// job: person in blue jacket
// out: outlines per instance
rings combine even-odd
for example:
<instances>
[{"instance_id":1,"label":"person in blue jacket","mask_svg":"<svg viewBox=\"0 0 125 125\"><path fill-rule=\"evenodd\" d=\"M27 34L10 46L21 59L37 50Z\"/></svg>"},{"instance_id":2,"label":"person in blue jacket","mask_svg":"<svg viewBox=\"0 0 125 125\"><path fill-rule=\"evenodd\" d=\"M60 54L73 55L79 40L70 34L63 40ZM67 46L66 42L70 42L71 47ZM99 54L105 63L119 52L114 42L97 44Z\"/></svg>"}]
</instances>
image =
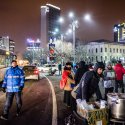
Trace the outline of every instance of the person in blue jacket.
<instances>
[{"instance_id":1,"label":"person in blue jacket","mask_svg":"<svg viewBox=\"0 0 125 125\"><path fill-rule=\"evenodd\" d=\"M18 61L14 60L13 59L11 68L8 69L5 74L4 79L2 86L3 92L6 92L6 100L3 113L1 117L1 119L6 120L8 120L9 111L13 102L13 99L15 95L17 106L17 112L16 116L19 116L21 110L22 104L21 93L24 87L24 75L23 70L18 67L17 62Z\"/></svg>"}]
</instances>

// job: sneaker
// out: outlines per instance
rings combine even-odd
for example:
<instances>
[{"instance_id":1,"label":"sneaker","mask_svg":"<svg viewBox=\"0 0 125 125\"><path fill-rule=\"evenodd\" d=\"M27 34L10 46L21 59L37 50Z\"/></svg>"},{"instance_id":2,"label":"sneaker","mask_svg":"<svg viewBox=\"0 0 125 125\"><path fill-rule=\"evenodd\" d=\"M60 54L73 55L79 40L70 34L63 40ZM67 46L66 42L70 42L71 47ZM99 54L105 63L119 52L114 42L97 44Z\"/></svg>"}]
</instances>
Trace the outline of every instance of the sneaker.
<instances>
[{"instance_id":1,"label":"sneaker","mask_svg":"<svg viewBox=\"0 0 125 125\"><path fill-rule=\"evenodd\" d=\"M7 114L3 114L0 118L4 120L8 120L8 115Z\"/></svg>"}]
</instances>

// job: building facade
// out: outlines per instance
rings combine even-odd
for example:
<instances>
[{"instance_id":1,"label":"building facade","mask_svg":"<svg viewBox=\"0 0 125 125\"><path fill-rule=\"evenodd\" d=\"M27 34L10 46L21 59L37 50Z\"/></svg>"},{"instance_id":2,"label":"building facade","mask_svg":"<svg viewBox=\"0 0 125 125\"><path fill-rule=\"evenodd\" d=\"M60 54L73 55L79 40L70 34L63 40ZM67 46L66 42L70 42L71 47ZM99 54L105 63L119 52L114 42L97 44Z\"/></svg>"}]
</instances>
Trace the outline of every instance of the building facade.
<instances>
[{"instance_id":1,"label":"building facade","mask_svg":"<svg viewBox=\"0 0 125 125\"><path fill-rule=\"evenodd\" d=\"M35 50L33 51L41 49L40 44L40 40L39 39L35 40L28 38L27 41L27 45L26 49L28 50L32 50L30 51Z\"/></svg>"},{"instance_id":2,"label":"building facade","mask_svg":"<svg viewBox=\"0 0 125 125\"><path fill-rule=\"evenodd\" d=\"M15 47L15 42L8 37L0 37L0 65L6 65L10 64L10 63L13 58Z\"/></svg>"},{"instance_id":3,"label":"building facade","mask_svg":"<svg viewBox=\"0 0 125 125\"><path fill-rule=\"evenodd\" d=\"M125 45L124 43L120 43L112 42L105 40L101 40L97 41L90 42L87 44L83 45L84 51L85 49L86 55L85 54L84 59L85 61L94 63L98 61L102 61L106 63L109 61L115 60L119 60L119 59L123 61L124 63L125 61Z\"/></svg>"},{"instance_id":4,"label":"building facade","mask_svg":"<svg viewBox=\"0 0 125 125\"><path fill-rule=\"evenodd\" d=\"M125 23L120 23L122 24L118 24L114 25L114 41L117 42L125 42Z\"/></svg>"},{"instance_id":5,"label":"building facade","mask_svg":"<svg viewBox=\"0 0 125 125\"><path fill-rule=\"evenodd\" d=\"M41 47L46 48L48 43L49 43L50 39L51 41L55 41L53 40L56 39L60 36L59 30L60 32L60 25L58 21L60 16L61 11L60 8L51 4L46 4L45 6L41 6Z\"/></svg>"}]
</instances>

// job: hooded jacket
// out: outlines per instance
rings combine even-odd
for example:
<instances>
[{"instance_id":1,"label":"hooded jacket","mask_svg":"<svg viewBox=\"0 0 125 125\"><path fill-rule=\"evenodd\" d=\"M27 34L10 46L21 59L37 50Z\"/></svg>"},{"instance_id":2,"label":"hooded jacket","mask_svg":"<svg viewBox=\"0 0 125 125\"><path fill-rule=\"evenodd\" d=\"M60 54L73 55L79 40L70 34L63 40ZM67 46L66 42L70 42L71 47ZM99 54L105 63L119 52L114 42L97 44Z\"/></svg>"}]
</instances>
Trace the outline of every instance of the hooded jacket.
<instances>
[{"instance_id":1,"label":"hooded jacket","mask_svg":"<svg viewBox=\"0 0 125 125\"><path fill-rule=\"evenodd\" d=\"M116 80L123 80L123 75L125 74L125 70L122 65L123 64L117 63L119 64L116 64L114 68L116 75Z\"/></svg>"},{"instance_id":2,"label":"hooded jacket","mask_svg":"<svg viewBox=\"0 0 125 125\"><path fill-rule=\"evenodd\" d=\"M106 88L110 88L115 86L115 80L116 76L115 72L112 68L110 69L106 68L108 69L104 70L103 74L104 78L104 87Z\"/></svg>"},{"instance_id":3,"label":"hooded jacket","mask_svg":"<svg viewBox=\"0 0 125 125\"><path fill-rule=\"evenodd\" d=\"M87 70L88 72L88 67L86 66L84 61L82 61L79 63L79 67L76 72L75 76L74 80L75 78L75 83L76 85L79 84L80 81L83 75Z\"/></svg>"},{"instance_id":4,"label":"hooded jacket","mask_svg":"<svg viewBox=\"0 0 125 125\"><path fill-rule=\"evenodd\" d=\"M80 82L79 88L78 89L76 98L79 99L85 100L84 99L88 102L89 102L89 100L95 92L96 95L98 100L101 99L102 99L101 93L99 87L98 83L99 83L100 78L95 71L87 71L83 76Z\"/></svg>"},{"instance_id":5,"label":"hooded jacket","mask_svg":"<svg viewBox=\"0 0 125 125\"><path fill-rule=\"evenodd\" d=\"M21 91L20 88L21 86L23 89L24 85L24 75L23 70L21 70L17 65L16 67L12 67L10 68L6 71L3 83L2 87L5 88L6 88L6 92L17 92Z\"/></svg>"}]
</instances>

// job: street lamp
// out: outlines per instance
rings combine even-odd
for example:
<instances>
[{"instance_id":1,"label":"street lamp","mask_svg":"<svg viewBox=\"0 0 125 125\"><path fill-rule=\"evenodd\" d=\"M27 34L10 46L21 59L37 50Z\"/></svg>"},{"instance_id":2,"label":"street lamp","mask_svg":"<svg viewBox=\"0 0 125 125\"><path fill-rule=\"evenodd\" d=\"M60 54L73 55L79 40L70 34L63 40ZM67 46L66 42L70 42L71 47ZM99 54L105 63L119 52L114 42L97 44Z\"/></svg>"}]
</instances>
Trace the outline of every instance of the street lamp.
<instances>
[{"instance_id":1,"label":"street lamp","mask_svg":"<svg viewBox=\"0 0 125 125\"><path fill-rule=\"evenodd\" d=\"M64 18L62 17L60 17L58 21L60 23L64 23Z\"/></svg>"},{"instance_id":2,"label":"street lamp","mask_svg":"<svg viewBox=\"0 0 125 125\"><path fill-rule=\"evenodd\" d=\"M69 13L69 18L74 18L74 13L72 12Z\"/></svg>"},{"instance_id":3,"label":"street lamp","mask_svg":"<svg viewBox=\"0 0 125 125\"><path fill-rule=\"evenodd\" d=\"M78 29L78 20L75 20L74 18L74 14L75 13L71 12L70 11L69 16L72 20L71 24L73 36L73 61L75 64L75 43L76 35L75 37L76 33L75 35L76 29L77 27Z\"/></svg>"},{"instance_id":4,"label":"street lamp","mask_svg":"<svg viewBox=\"0 0 125 125\"><path fill-rule=\"evenodd\" d=\"M90 14L86 14L85 16L84 14L84 20L87 21L91 21L91 15Z\"/></svg>"}]
</instances>

